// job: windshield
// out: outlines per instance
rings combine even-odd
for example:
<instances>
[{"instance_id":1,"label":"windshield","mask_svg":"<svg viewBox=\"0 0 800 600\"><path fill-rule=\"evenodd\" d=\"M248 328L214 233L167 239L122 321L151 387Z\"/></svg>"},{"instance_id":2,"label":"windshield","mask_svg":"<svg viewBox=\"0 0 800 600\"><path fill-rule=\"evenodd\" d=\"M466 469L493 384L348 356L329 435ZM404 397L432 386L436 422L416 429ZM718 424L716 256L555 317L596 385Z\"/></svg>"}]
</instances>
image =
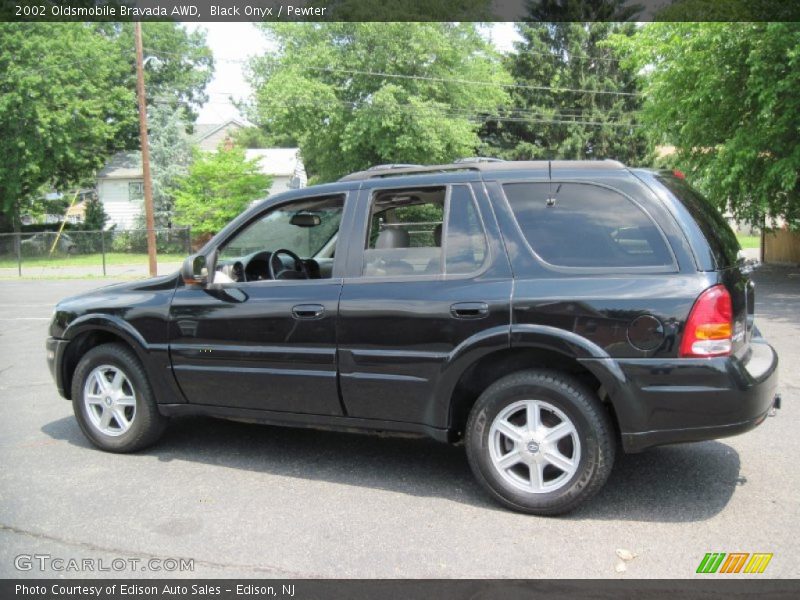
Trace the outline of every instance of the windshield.
<instances>
[{"instance_id":1,"label":"windshield","mask_svg":"<svg viewBox=\"0 0 800 600\"><path fill-rule=\"evenodd\" d=\"M288 249L303 258L317 257L333 240L338 231L342 215L343 201L341 196L336 197L293 202L277 207L249 225L232 239L221 251L221 258L227 259L246 256L255 252L266 251L272 252L279 249Z\"/></svg>"}]
</instances>

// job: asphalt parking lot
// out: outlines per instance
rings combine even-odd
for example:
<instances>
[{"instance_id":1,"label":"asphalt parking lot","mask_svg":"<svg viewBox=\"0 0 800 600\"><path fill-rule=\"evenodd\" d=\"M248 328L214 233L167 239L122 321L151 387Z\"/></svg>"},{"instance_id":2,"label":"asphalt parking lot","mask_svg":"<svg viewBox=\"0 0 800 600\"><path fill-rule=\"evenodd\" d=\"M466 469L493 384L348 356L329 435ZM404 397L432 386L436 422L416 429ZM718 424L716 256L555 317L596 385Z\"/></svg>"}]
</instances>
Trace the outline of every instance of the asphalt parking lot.
<instances>
[{"instance_id":1,"label":"asphalt parking lot","mask_svg":"<svg viewBox=\"0 0 800 600\"><path fill-rule=\"evenodd\" d=\"M800 368L800 269L765 267L757 272L757 324L780 354L783 409L750 434L723 440L654 449L643 454L620 457L605 490L577 512L561 518L538 518L511 513L488 500L471 476L463 449L420 439L286 429L195 418L175 420L159 445L136 455L111 455L91 448L73 419L71 404L58 396L45 363L44 341L52 307L59 298L100 285L97 280L1 281L0 295L0 577L52 577L77 575L49 570L20 571L14 566L17 555L48 554L55 558L132 559L194 559L194 571L169 573L135 570L83 574L87 576L288 577L507 577L512 578L573 577L691 578L705 552L767 552L775 554L763 577L800 577L800 434ZM627 550L633 557L622 572L616 550Z\"/></svg>"}]
</instances>

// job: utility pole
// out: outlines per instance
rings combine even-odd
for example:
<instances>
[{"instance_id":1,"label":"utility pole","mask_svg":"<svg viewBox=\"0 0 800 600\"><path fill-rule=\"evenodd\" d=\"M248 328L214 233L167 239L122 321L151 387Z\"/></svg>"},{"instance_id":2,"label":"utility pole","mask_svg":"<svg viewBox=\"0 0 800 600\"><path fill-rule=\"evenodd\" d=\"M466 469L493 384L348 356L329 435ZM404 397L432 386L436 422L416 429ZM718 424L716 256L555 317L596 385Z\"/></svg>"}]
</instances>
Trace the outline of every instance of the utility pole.
<instances>
[{"instance_id":1,"label":"utility pole","mask_svg":"<svg viewBox=\"0 0 800 600\"><path fill-rule=\"evenodd\" d=\"M142 37L141 22L134 22L134 31L136 54L137 92L139 111L139 119L143 175L143 186L147 235L147 242L149 266L149 273L151 277L157 275L156 246L154 215L149 151L144 74Z\"/></svg>"}]
</instances>

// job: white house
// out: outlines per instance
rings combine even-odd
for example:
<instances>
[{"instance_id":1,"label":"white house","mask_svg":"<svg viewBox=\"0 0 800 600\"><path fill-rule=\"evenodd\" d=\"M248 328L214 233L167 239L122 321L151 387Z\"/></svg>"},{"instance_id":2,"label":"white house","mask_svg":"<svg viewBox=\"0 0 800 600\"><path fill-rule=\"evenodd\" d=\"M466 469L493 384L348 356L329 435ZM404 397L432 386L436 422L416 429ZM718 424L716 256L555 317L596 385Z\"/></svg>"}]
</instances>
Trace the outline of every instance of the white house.
<instances>
[{"instance_id":1,"label":"white house","mask_svg":"<svg viewBox=\"0 0 800 600\"><path fill-rule=\"evenodd\" d=\"M107 227L116 225L118 229L136 228L136 219L143 211L143 182L141 152L119 153L113 156L111 160L97 175L97 194L108 216Z\"/></svg>"},{"instance_id":2,"label":"white house","mask_svg":"<svg viewBox=\"0 0 800 600\"><path fill-rule=\"evenodd\" d=\"M192 144L205 152L216 152L221 144L233 143L235 132L254 125L234 118L223 123L215 124L198 124L194 125L194 134L191 139Z\"/></svg>"},{"instance_id":3,"label":"white house","mask_svg":"<svg viewBox=\"0 0 800 600\"><path fill-rule=\"evenodd\" d=\"M261 172L272 177L272 183L268 195L274 194L288 190L306 187L307 183L307 175L298 148L272 148L268 149L246 149L246 159L258 159Z\"/></svg>"},{"instance_id":4,"label":"white house","mask_svg":"<svg viewBox=\"0 0 800 600\"><path fill-rule=\"evenodd\" d=\"M143 213L143 182L141 154L137 152L119 153L97 174L97 193L109 218L107 222L108 227L116 225L118 229L137 228L137 217ZM306 187L307 179L306 172L297 148L247 149L246 154L248 159L258 158L262 173L273 177L273 183L265 196L291 189ZM206 139L216 137L222 130L208 130Z\"/></svg>"}]
</instances>

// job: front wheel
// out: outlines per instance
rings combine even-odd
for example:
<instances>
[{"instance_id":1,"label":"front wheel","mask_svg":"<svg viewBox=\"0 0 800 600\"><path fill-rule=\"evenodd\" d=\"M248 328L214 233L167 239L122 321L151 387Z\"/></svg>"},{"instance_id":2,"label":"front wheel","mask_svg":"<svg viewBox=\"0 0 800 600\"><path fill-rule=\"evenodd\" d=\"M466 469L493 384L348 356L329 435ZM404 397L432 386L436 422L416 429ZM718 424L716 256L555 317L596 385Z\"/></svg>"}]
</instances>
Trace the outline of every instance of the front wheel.
<instances>
[{"instance_id":1,"label":"front wheel","mask_svg":"<svg viewBox=\"0 0 800 600\"><path fill-rule=\"evenodd\" d=\"M158 412L157 405L144 369L136 356L130 349L120 344L103 344L88 351L80 361L73 376L72 389L73 410L83 432L94 445L104 450L119 453L136 451L154 443L163 433L167 419Z\"/></svg>"},{"instance_id":2,"label":"front wheel","mask_svg":"<svg viewBox=\"0 0 800 600\"><path fill-rule=\"evenodd\" d=\"M483 392L472 409L466 430L466 447L469 461L476 478L498 501L515 510L537 515L558 515L572 510L597 492L605 483L613 466L615 447L613 429L608 413L593 393L577 380L563 373L547 370L528 370L515 373L498 380Z\"/></svg>"}]
</instances>

